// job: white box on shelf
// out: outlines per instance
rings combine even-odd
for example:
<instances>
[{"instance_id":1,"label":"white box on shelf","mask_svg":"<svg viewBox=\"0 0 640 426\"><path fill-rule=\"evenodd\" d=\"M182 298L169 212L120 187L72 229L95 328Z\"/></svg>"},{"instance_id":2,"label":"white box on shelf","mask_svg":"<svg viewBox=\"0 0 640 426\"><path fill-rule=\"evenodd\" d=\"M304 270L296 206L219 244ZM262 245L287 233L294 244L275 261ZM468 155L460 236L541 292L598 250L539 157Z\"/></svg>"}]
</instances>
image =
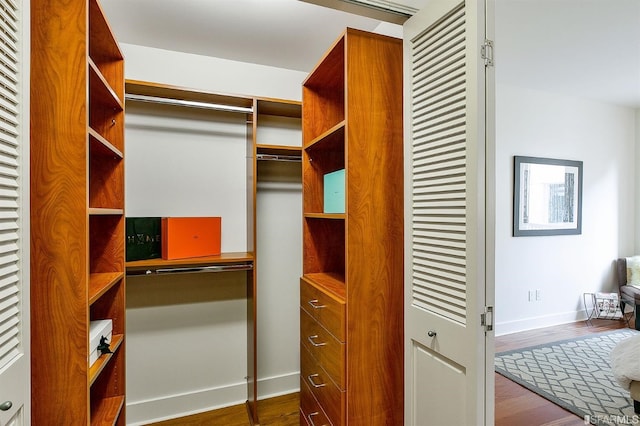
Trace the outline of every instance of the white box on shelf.
<instances>
[{"instance_id":1,"label":"white box on shelf","mask_svg":"<svg viewBox=\"0 0 640 426\"><path fill-rule=\"evenodd\" d=\"M94 320L90 322L90 343L89 350L90 354L89 359L89 366L92 366L97 360L102 353L98 349L101 343L102 337L106 338L106 342L111 343L112 335L112 320L110 319Z\"/></svg>"}]
</instances>

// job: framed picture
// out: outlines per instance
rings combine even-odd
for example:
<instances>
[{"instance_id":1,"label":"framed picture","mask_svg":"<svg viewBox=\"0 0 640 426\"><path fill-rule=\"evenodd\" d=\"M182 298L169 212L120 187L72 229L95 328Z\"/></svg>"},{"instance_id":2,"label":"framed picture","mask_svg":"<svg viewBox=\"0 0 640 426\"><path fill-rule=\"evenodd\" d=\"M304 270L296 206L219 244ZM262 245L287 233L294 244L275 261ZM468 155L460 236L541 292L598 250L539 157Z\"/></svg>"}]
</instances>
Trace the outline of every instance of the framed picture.
<instances>
[{"instance_id":1,"label":"framed picture","mask_svg":"<svg viewBox=\"0 0 640 426\"><path fill-rule=\"evenodd\" d=\"M535 236L581 234L582 186L583 162L577 161L519 156L514 156L514 207L513 236Z\"/></svg>"}]
</instances>

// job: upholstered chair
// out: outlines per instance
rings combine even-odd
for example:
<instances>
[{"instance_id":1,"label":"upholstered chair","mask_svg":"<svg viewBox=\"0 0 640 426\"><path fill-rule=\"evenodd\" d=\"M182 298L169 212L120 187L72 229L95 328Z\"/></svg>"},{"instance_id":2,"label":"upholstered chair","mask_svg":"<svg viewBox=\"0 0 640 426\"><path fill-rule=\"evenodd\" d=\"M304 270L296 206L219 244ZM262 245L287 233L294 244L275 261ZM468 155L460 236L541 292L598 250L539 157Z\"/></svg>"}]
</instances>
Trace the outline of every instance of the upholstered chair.
<instances>
[{"instance_id":1,"label":"upholstered chair","mask_svg":"<svg viewBox=\"0 0 640 426\"><path fill-rule=\"evenodd\" d=\"M616 265L617 279L619 287L621 309L624 313L625 306L628 304L634 307L635 315L635 326L636 330L640 330L640 309L638 309L640 303L640 277L632 278L639 280L636 284L639 286L632 285L635 284L628 281L627 258L617 258Z\"/></svg>"}]
</instances>

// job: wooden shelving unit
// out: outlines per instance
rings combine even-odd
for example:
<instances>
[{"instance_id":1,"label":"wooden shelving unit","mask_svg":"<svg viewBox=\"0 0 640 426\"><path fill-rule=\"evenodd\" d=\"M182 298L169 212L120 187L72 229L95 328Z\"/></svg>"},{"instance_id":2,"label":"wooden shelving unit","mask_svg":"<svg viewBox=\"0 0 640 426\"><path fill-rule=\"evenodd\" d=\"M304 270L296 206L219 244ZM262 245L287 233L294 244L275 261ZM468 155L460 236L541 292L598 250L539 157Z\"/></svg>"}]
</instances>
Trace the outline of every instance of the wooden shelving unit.
<instances>
[{"instance_id":1,"label":"wooden shelving unit","mask_svg":"<svg viewBox=\"0 0 640 426\"><path fill-rule=\"evenodd\" d=\"M347 29L328 51L303 84L303 275L300 281L301 343L301 417L306 424L373 425L403 424L403 246L402 43L398 39ZM324 213L324 175L345 168L345 213Z\"/></svg>"},{"instance_id":2,"label":"wooden shelving unit","mask_svg":"<svg viewBox=\"0 0 640 426\"><path fill-rule=\"evenodd\" d=\"M144 274L151 275L175 268L203 269L230 266L246 271L247 287L247 345L248 351L247 362L247 408L253 425L259 423L258 407L257 328L257 296L258 274L256 266L257 227L256 216L257 190L258 180L265 176L282 175L282 169L274 172L271 167L265 168L260 160L262 156L273 158L285 157L289 160L293 157L301 158L301 147L259 142L258 137L262 121L276 120L275 125L291 126L291 121L297 121L300 126L301 112L301 102L280 99L224 94L137 80L127 80L125 84L127 100L135 102L155 102L168 105L233 111L247 115L246 133L247 183L247 252L233 253L223 253L218 256L213 256L172 260L154 259L126 262L127 274L136 275ZM300 162L285 167L297 167L298 181L300 178Z\"/></svg>"},{"instance_id":3,"label":"wooden shelving unit","mask_svg":"<svg viewBox=\"0 0 640 426\"><path fill-rule=\"evenodd\" d=\"M125 345L124 190L124 62L122 54L97 0L32 2L31 16L32 40L31 75L31 208L32 416L32 424L99 425L125 425ZM113 322L112 353L103 355L89 367L89 321L110 318Z\"/></svg>"}]
</instances>

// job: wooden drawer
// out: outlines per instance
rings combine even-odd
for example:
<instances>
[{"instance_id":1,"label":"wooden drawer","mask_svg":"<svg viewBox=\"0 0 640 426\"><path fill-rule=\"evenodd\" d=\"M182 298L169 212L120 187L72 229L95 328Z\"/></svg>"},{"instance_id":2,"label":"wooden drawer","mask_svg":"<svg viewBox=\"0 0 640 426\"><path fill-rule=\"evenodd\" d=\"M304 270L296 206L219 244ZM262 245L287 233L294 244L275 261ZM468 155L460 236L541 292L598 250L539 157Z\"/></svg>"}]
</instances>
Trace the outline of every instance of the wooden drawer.
<instances>
[{"instance_id":1,"label":"wooden drawer","mask_svg":"<svg viewBox=\"0 0 640 426\"><path fill-rule=\"evenodd\" d=\"M301 380L306 382L312 394L326 415L333 425L342 425L342 420L344 415L346 402L346 392L340 390L333 382L325 371L318 365L316 361L307 349L301 344Z\"/></svg>"},{"instance_id":2,"label":"wooden drawer","mask_svg":"<svg viewBox=\"0 0 640 426\"><path fill-rule=\"evenodd\" d=\"M312 426L330 426L332 425L324 412L314 397L305 378L301 377L300 392L300 398L301 424Z\"/></svg>"},{"instance_id":3,"label":"wooden drawer","mask_svg":"<svg viewBox=\"0 0 640 426\"><path fill-rule=\"evenodd\" d=\"M330 333L309 315L302 307L300 310L300 335L301 343L312 355L320 366L327 372L333 381L341 390L345 390L345 363L346 345L340 342Z\"/></svg>"},{"instance_id":4,"label":"wooden drawer","mask_svg":"<svg viewBox=\"0 0 640 426\"><path fill-rule=\"evenodd\" d=\"M332 296L310 282L302 278L300 282L300 305L308 314L323 326L334 336L341 342L345 342L345 303Z\"/></svg>"}]
</instances>

